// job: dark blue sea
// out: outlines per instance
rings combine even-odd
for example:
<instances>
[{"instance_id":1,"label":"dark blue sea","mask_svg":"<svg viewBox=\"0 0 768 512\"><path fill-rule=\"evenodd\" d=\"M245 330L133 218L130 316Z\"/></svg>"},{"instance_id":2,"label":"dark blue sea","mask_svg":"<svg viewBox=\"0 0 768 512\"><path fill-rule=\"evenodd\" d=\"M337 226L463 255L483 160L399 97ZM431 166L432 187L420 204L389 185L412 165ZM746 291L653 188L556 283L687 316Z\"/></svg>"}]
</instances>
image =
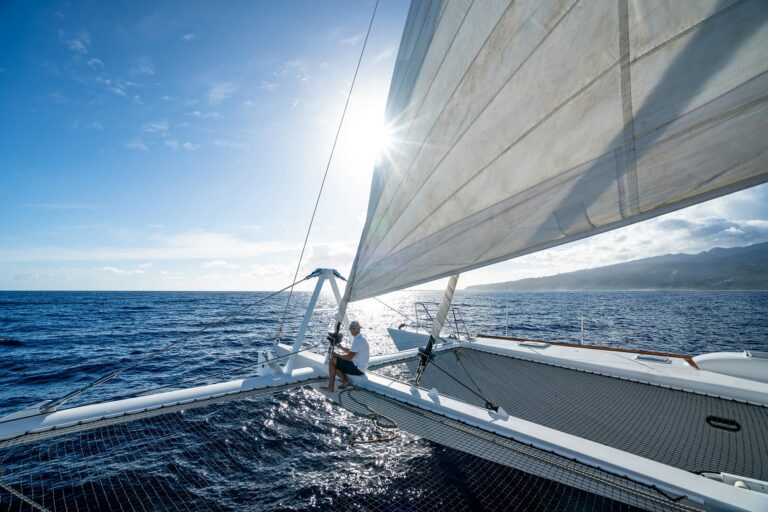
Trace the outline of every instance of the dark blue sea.
<instances>
[{"instance_id":1,"label":"dark blue sea","mask_svg":"<svg viewBox=\"0 0 768 512\"><path fill-rule=\"evenodd\" d=\"M502 475L515 497L478 495L473 483L487 471L498 477L500 468L490 469L472 458L402 433L394 442L349 446L351 435L379 435L366 419L351 416L308 388L198 409L75 435L58 442L49 441L0 452L0 482L17 490L45 508L77 510L186 509L219 510L353 510L476 509L503 499L521 509L562 510L624 509L563 486L557 502L542 502L539 494L527 496L520 492L535 484L534 477L516 472ZM162 386L185 387L252 375L258 351L270 345L278 333L287 294L281 294L201 334L193 335L205 326L264 297L266 293L149 292L0 292L0 415L65 394L129 364L149 352L191 335L190 339L72 400L67 406L96 402ZM473 333L502 334L527 338L584 343L690 354L750 349L768 350L768 292L657 292L458 293L454 301L460 312L459 329ZM393 310L374 299L350 305L350 317L361 321L375 354L394 350L385 328L426 318L416 302L440 301L441 292L404 292L383 298ZM335 305L330 295L323 296L309 328L308 344L321 342L331 325ZM282 330L288 343L297 332L310 293L294 293ZM0 510L36 509L0 488Z\"/></svg>"}]
</instances>

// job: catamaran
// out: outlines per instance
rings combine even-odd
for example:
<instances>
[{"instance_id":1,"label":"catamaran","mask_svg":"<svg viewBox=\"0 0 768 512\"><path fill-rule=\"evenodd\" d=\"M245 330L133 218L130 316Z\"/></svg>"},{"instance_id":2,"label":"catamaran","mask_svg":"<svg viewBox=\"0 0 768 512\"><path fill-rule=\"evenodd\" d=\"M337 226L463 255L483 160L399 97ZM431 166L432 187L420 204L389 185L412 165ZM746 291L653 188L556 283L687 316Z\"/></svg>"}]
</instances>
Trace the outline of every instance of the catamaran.
<instances>
[{"instance_id":1,"label":"catamaran","mask_svg":"<svg viewBox=\"0 0 768 512\"><path fill-rule=\"evenodd\" d=\"M327 382L328 357L348 322L346 313L349 303L448 277L443 299L427 333L400 328L388 329L397 351L371 358L367 374L351 378L353 387L326 394L327 398L355 413L477 457L641 509L656 510L768 510L768 353L752 351L684 355L486 335L448 337L442 334L460 273L601 233L768 181L768 3L760 0L673 2L619 0L615 2L424 0L412 4L398 53L387 105L387 120L397 133L394 149L379 160L374 172L365 227L342 294L337 270L319 269L306 277L318 280L293 345L279 341L262 353L248 378L77 407L63 407L68 400L85 390L29 407L0 419L0 449L242 398ZM305 335L324 283L329 283L339 308L325 350L308 350ZM398 379L378 370L406 364L410 378ZM28 507L42 506L10 485L2 484Z\"/></svg>"}]
</instances>

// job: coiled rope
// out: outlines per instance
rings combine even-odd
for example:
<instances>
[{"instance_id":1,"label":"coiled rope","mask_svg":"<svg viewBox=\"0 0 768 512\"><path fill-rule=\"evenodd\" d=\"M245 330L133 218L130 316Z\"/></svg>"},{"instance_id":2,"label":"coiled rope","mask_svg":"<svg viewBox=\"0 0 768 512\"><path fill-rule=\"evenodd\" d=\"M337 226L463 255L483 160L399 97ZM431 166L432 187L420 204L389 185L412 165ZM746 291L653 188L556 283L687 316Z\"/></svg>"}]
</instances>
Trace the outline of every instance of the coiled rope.
<instances>
[{"instance_id":1,"label":"coiled rope","mask_svg":"<svg viewBox=\"0 0 768 512\"><path fill-rule=\"evenodd\" d=\"M350 446L357 444L370 444L391 442L397 438L398 434L396 430L398 426L394 420L374 411L366 404L358 400L351 394L354 389L345 389L340 392L338 396L339 405L343 407L355 415L369 420L378 431L393 430L382 437L370 439L359 439L355 433L351 434L348 439ZM367 414L359 413L354 411L343 405L342 396L346 394L354 403L370 412Z\"/></svg>"},{"instance_id":2,"label":"coiled rope","mask_svg":"<svg viewBox=\"0 0 768 512\"><path fill-rule=\"evenodd\" d=\"M318 207L325 185L329 170L348 108L369 37L379 3L379 0L376 0L374 8L354 73L353 77L334 139L313 210L293 279L295 281L298 275L311 231ZM292 297L293 287L291 287L286 302L282 317L276 338L278 340L282 339L284 323L289 306Z\"/></svg>"}]
</instances>

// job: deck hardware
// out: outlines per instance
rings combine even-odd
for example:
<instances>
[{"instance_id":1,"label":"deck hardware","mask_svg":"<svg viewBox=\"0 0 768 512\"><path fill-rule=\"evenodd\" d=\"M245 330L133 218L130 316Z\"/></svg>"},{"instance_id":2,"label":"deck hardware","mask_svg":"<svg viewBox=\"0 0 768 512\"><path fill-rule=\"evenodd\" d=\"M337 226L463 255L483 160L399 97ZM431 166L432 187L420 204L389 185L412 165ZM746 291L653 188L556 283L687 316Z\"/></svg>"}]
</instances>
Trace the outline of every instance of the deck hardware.
<instances>
[{"instance_id":1,"label":"deck hardware","mask_svg":"<svg viewBox=\"0 0 768 512\"><path fill-rule=\"evenodd\" d=\"M717 429L732 432L737 432L741 430L740 424L734 420L715 416L708 416L706 419L707 424Z\"/></svg>"}]
</instances>

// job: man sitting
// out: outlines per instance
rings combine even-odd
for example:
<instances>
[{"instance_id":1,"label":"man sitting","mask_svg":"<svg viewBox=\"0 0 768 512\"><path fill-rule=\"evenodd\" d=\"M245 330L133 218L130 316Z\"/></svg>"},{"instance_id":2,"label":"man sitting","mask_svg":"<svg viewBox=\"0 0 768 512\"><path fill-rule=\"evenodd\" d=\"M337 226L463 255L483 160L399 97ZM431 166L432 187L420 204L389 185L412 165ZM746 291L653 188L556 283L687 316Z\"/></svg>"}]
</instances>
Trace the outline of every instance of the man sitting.
<instances>
[{"instance_id":1,"label":"man sitting","mask_svg":"<svg viewBox=\"0 0 768 512\"><path fill-rule=\"evenodd\" d=\"M349 349L342 346L337 347L341 353L334 351L331 356L329 363L329 385L321 389L330 392L334 392L335 376L337 375L343 380L340 389L346 389L350 384L347 375L363 375L368 366L370 351L369 345L367 340L361 332L361 327L359 321L351 321L349 327L350 333L354 337Z\"/></svg>"}]
</instances>

